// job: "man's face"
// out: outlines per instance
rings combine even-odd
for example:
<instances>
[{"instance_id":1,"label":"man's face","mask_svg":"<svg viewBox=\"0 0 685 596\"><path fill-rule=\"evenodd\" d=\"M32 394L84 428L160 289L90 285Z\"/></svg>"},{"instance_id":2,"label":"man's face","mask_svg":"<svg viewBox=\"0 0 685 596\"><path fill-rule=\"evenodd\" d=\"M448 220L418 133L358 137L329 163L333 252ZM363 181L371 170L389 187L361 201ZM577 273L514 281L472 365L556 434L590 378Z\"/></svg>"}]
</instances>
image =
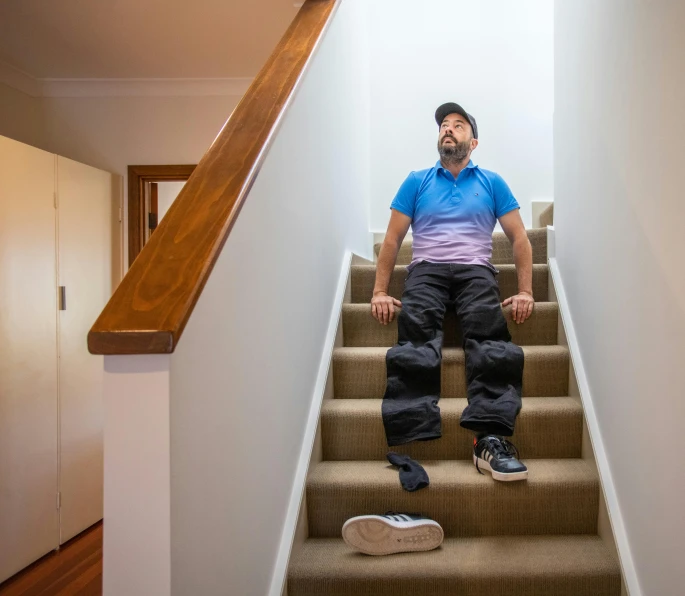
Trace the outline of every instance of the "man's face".
<instances>
[{"instance_id":1,"label":"man's face","mask_svg":"<svg viewBox=\"0 0 685 596\"><path fill-rule=\"evenodd\" d=\"M441 157L447 161L460 162L467 158L479 142L473 138L470 123L460 114L454 113L446 116L439 129L438 150Z\"/></svg>"}]
</instances>

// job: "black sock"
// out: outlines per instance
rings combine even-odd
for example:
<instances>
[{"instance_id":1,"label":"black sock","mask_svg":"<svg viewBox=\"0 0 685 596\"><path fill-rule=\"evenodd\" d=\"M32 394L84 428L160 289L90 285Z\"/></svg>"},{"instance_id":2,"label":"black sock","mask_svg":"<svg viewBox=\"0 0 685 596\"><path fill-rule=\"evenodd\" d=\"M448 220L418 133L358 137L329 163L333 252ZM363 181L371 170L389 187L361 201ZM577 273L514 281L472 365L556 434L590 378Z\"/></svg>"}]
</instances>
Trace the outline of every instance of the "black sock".
<instances>
[{"instance_id":1,"label":"black sock","mask_svg":"<svg viewBox=\"0 0 685 596\"><path fill-rule=\"evenodd\" d=\"M404 490L411 492L421 489L429 485L429 478L424 468L417 462L408 456L398 454L393 452L389 452L386 457L391 464L400 467L399 476L401 484Z\"/></svg>"}]
</instances>

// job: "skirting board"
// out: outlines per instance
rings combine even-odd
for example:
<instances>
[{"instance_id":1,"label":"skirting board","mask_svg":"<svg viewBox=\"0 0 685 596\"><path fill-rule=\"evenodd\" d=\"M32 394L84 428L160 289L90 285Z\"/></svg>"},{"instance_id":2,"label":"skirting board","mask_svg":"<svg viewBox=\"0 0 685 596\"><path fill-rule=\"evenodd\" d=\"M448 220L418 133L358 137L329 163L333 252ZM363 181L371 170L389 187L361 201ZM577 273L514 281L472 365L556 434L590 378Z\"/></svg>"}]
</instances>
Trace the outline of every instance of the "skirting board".
<instances>
[{"instance_id":1,"label":"skirting board","mask_svg":"<svg viewBox=\"0 0 685 596\"><path fill-rule=\"evenodd\" d=\"M309 465L318 425L336 338L339 320L345 295L352 257L352 253L348 249L343 258L335 296L321 358L320 364L314 389L302 445L281 537L268 596L281 596L286 579L289 560L305 488Z\"/></svg>"},{"instance_id":2,"label":"skirting board","mask_svg":"<svg viewBox=\"0 0 685 596\"><path fill-rule=\"evenodd\" d=\"M603 492L616 545L623 577L629 596L642 596L622 515L606 452L600 431L592 396L583 364L578 341L573 324L567 298L556 258L554 228L548 225L548 240L549 270L556 294L560 314L566 335L571 359L576 376L580 396L600 479L600 485Z\"/></svg>"}]
</instances>

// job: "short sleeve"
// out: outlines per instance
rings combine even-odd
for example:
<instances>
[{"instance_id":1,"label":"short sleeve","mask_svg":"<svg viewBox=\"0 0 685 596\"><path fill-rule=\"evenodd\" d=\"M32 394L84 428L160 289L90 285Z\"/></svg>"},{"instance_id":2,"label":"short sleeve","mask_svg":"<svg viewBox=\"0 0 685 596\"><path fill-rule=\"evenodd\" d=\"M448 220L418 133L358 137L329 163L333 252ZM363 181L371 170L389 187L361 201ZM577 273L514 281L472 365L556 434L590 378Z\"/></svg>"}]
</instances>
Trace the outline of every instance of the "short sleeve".
<instances>
[{"instance_id":1,"label":"short sleeve","mask_svg":"<svg viewBox=\"0 0 685 596\"><path fill-rule=\"evenodd\" d=\"M519 209L520 207L508 186L501 176L495 174L491 180L494 198L495 208L495 216L498 219L507 213L515 209Z\"/></svg>"},{"instance_id":2,"label":"short sleeve","mask_svg":"<svg viewBox=\"0 0 685 596\"><path fill-rule=\"evenodd\" d=\"M418 185L412 171L401 186L391 204L390 208L401 212L413 219L415 210L416 197L417 195Z\"/></svg>"}]
</instances>

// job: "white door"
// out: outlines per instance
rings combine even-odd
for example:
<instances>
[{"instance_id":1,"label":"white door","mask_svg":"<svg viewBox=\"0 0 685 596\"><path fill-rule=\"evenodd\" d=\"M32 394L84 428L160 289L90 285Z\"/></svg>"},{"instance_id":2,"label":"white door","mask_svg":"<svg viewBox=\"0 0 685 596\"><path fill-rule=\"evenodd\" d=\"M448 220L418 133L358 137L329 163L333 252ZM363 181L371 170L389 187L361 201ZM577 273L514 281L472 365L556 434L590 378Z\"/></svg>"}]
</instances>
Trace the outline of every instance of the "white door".
<instances>
[{"instance_id":1,"label":"white door","mask_svg":"<svg viewBox=\"0 0 685 596\"><path fill-rule=\"evenodd\" d=\"M55 155L0 136L0 582L59 546L57 500L58 474L57 437L57 331L56 252L54 192Z\"/></svg>"},{"instance_id":2,"label":"white door","mask_svg":"<svg viewBox=\"0 0 685 596\"><path fill-rule=\"evenodd\" d=\"M59 402L60 424L60 544L65 542L102 518L103 500L103 357L91 355L87 349L87 333L113 293L113 283L120 278L121 261L118 217L120 177L62 157L57 157L59 285L65 288L65 309L59 311Z\"/></svg>"}]
</instances>

